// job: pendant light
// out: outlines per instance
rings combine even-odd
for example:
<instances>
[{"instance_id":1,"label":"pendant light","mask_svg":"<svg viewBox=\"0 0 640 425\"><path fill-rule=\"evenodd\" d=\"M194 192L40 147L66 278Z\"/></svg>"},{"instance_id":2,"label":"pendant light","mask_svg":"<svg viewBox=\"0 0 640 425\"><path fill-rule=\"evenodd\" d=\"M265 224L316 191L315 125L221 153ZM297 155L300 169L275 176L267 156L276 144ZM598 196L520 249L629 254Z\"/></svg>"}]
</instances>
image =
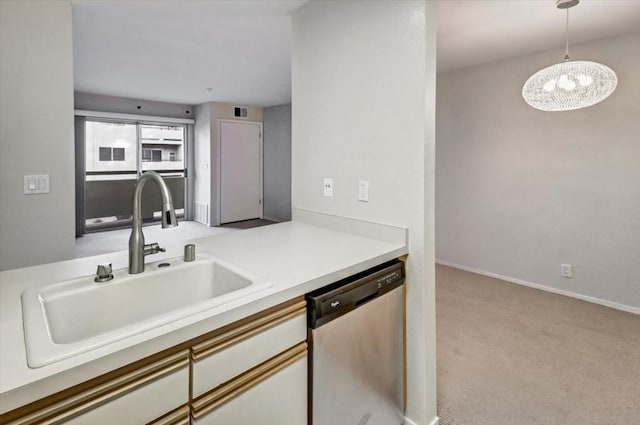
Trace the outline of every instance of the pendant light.
<instances>
[{"instance_id":1,"label":"pendant light","mask_svg":"<svg viewBox=\"0 0 640 425\"><path fill-rule=\"evenodd\" d=\"M557 8L567 10L566 25L566 47L564 61L538 71L529 78L524 85L522 95L526 102L534 108L545 111L566 111L589 107L602 101L612 94L617 85L617 76L611 68L599 63L587 61L572 61L569 56L569 9L577 5L580 0L557 0Z\"/></svg>"}]
</instances>

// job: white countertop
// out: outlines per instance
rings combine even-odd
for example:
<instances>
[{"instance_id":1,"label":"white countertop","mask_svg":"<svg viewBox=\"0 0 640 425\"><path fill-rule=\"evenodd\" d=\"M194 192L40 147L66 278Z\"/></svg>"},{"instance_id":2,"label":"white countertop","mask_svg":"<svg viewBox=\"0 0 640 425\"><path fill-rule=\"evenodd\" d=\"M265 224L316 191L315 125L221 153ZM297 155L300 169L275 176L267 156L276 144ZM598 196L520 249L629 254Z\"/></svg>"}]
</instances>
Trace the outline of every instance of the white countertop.
<instances>
[{"instance_id":1,"label":"white countertop","mask_svg":"<svg viewBox=\"0 0 640 425\"><path fill-rule=\"evenodd\" d=\"M20 295L26 289L62 281L73 277L93 275L97 264L111 262L115 270L127 266L127 251L26 268L0 272L0 414L143 358L330 283L407 253L406 243L384 241L374 238L298 222L287 222L227 234L194 240L198 251L208 251L270 280L274 284L271 288L211 309L179 323L159 327L53 364L35 369L28 368L26 359ZM166 246L167 252L148 259L153 261L182 255L183 244Z\"/></svg>"}]
</instances>

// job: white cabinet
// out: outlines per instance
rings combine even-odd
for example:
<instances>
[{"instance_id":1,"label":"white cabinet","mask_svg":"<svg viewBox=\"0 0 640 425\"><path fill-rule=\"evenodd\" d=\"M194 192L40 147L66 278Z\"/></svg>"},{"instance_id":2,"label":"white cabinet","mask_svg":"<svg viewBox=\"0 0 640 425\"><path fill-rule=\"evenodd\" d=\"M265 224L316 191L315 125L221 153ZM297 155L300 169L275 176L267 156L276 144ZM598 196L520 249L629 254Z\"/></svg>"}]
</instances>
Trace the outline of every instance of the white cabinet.
<instances>
[{"instance_id":1,"label":"white cabinet","mask_svg":"<svg viewBox=\"0 0 640 425\"><path fill-rule=\"evenodd\" d=\"M102 381L90 382L77 390L71 389L69 395L53 396L36 403L25 412L12 418L7 417L7 423L13 425L49 424L88 425L109 425L113 424L132 425L151 423L169 425L188 424L189 351L183 350L148 364L134 367L122 374Z\"/></svg>"},{"instance_id":2,"label":"white cabinet","mask_svg":"<svg viewBox=\"0 0 640 425\"><path fill-rule=\"evenodd\" d=\"M307 423L307 365L306 342L285 353L266 369L258 372L256 376L242 376L220 388L212 395L192 403L193 425L225 425L229 424L238 425L303 425Z\"/></svg>"},{"instance_id":3,"label":"white cabinet","mask_svg":"<svg viewBox=\"0 0 640 425\"><path fill-rule=\"evenodd\" d=\"M301 300L265 314L259 314L250 320L223 330L204 341L193 346L192 357L193 361L192 388L192 398L196 398L284 351L306 340L306 302Z\"/></svg>"},{"instance_id":4,"label":"white cabinet","mask_svg":"<svg viewBox=\"0 0 640 425\"><path fill-rule=\"evenodd\" d=\"M159 379L143 383L130 392L113 398L98 406L90 409L76 417L60 422L69 425L97 425L102 424L107 425L118 424L123 425L128 424L135 425L148 423L155 420L177 406L187 403L189 372L188 365L184 366ZM182 415L183 422L189 418ZM121 391L126 392L127 388Z\"/></svg>"},{"instance_id":5,"label":"white cabinet","mask_svg":"<svg viewBox=\"0 0 640 425\"><path fill-rule=\"evenodd\" d=\"M0 424L21 425L63 424L68 425L138 425L142 424L155 425L223 424L228 425L304 425L307 421L307 380L306 305L304 297L281 304L137 362L0 416Z\"/></svg>"},{"instance_id":6,"label":"white cabinet","mask_svg":"<svg viewBox=\"0 0 640 425\"><path fill-rule=\"evenodd\" d=\"M266 311L214 333L211 337L193 346L192 359L192 395L191 410L194 425L224 424L243 425L303 425L307 423L307 349L306 302L301 298Z\"/></svg>"}]
</instances>

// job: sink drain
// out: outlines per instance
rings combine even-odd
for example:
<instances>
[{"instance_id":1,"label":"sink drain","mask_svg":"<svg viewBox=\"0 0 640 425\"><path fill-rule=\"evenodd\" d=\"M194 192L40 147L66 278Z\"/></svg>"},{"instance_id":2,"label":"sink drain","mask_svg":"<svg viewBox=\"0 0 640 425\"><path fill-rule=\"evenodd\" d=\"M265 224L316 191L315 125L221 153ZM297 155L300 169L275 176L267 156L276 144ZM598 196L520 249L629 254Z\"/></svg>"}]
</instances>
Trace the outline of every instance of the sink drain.
<instances>
[{"instance_id":1,"label":"sink drain","mask_svg":"<svg viewBox=\"0 0 640 425\"><path fill-rule=\"evenodd\" d=\"M160 268L169 267L170 265L170 263L165 263L167 262L158 264L159 269Z\"/></svg>"}]
</instances>

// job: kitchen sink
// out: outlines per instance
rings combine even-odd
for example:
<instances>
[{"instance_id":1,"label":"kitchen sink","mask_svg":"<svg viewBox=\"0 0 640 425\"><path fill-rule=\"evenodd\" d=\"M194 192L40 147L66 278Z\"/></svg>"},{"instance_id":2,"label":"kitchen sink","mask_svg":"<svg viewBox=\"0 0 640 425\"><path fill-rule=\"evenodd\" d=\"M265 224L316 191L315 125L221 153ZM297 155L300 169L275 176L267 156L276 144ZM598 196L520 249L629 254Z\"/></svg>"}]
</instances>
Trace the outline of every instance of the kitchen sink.
<instances>
[{"instance_id":1,"label":"kitchen sink","mask_svg":"<svg viewBox=\"0 0 640 425\"><path fill-rule=\"evenodd\" d=\"M256 275L207 252L200 252L194 262L186 262L180 257L146 264L145 272L138 274L129 274L126 268L114 271L114 279L108 282L96 283L93 276L86 276L27 290L22 295L23 316L28 365L33 368L41 367L72 356L172 323L269 287L271 283Z\"/></svg>"}]
</instances>

